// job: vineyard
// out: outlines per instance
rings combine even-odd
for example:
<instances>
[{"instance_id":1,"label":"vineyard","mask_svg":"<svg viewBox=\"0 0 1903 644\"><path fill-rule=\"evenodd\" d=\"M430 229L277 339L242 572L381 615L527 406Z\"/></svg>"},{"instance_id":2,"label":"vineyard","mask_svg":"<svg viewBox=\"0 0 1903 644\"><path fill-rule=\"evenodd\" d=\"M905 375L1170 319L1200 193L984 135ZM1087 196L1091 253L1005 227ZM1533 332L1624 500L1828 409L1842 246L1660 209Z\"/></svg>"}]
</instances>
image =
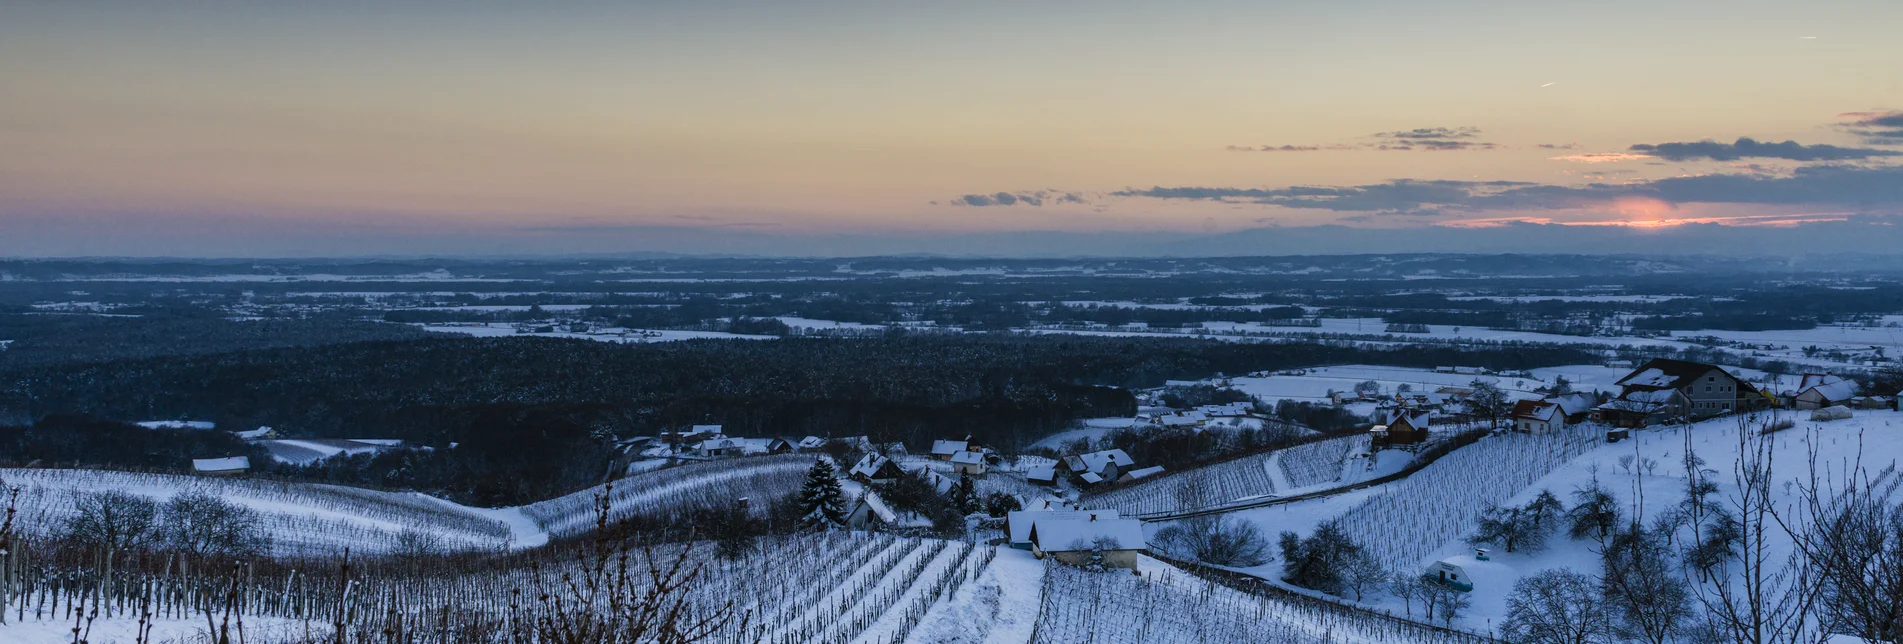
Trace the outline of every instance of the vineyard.
<instances>
[{"instance_id":1,"label":"vineyard","mask_svg":"<svg viewBox=\"0 0 1903 644\"><path fill-rule=\"evenodd\" d=\"M1473 638L1431 630L1348 610L1320 602L1296 602L1263 593L1248 593L1191 575L1150 559L1141 564L1146 573L1140 577L1121 571L1098 573L1060 565L1047 566L1040 608L1031 644L1147 644L1157 642L1272 642L1294 644L1369 644L1435 642L1474 642Z\"/></svg>"},{"instance_id":2,"label":"vineyard","mask_svg":"<svg viewBox=\"0 0 1903 644\"><path fill-rule=\"evenodd\" d=\"M727 507L742 498L751 499L756 510L764 511L768 501L799 489L807 468L812 465L812 457L790 454L701 462L632 475L608 485L599 486L521 507L522 512L543 530L556 537L579 535L595 527L596 498L606 489L609 495L609 520L616 521L633 516L673 516L702 509Z\"/></svg>"},{"instance_id":3,"label":"vineyard","mask_svg":"<svg viewBox=\"0 0 1903 644\"><path fill-rule=\"evenodd\" d=\"M1278 452L1277 465L1281 468L1285 478L1291 488L1301 488L1336 482L1342 478L1344 465L1351 455L1368 451L1370 437L1364 433L1350 436L1338 438L1291 447Z\"/></svg>"},{"instance_id":4,"label":"vineyard","mask_svg":"<svg viewBox=\"0 0 1903 644\"><path fill-rule=\"evenodd\" d=\"M1507 499L1523 488L1600 444L1601 428L1591 425L1570 425L1559 431L1538 435L1509 434L1484 437L1469 446L1456 449L1403 480L1390 485L1339 517L1339 523L1351 538L1367 547L1382 565L1392 570L1411 570L1423 564L1449 539L1467 535L1484 509Z\"/></svg>"},{"instance_id":5,"label":"vineyard","mask_svg":"<svg viewBox=\"0 0 1903 644\"><path fill-rule=\"evenodd\" d=\"M143 496L163 502L179 494L196 492L214 495L256 511L277 556L317 556L338 553L347 547L357 552L372 553L393 550L404 531L422 531L439 537L445 548L465 550L492 549L509 543L512 531L502 521L421 495L376 491L331 485L290 483L255 479L215 478L92 470L0 469L0 480L21 488L18 522L29 536L48 536L73 515L81 495L109 490Z\"/></svg>"},{"instance_id":6,"label":"vineyard","mask_svg":"<svg viewBox=\"0 0 1903 644\"><path fill-rule=\"evenodd\" d=\"M562 596L576 587L572 580L588 578L591 562L587 545L451 562L362 561L296 570L265 561L246 567L213 566L173 557L124 556L105 567L76 568L26 546L0 559L0 624L128 619L187 620L226 612L252 623L294 623L311 633L377 634L376 641L458 642L511 641L521 625L555 610L576 610L529 599ZM996 550L968 542L829 532L760 540L739 559L718 559L710 545L664 546L653 551L632 550L635 573L619 580L636 596L663 577L650 577L644 564L654 562L663 570L677 558L697 572L684 597L689 621L714 620L706 642L763 642L775 644L890 644L902 641L928 610L984 571Z\"/></svg>"},{"instance_id":7,"label":"vineyard","mask_svg":"<svg viewBox=\"0 0 1903 644\"><path fill-rule=\"evenodd\" d=\"M1276 486L1267 469L1272 465L1271 453L1261 453L1189 470L1169 473L1134 484L1084 496L1082 501L1087 507L1118 510L1126 515L1140 515L1189 510L1276 493Z\"/></svg>"}]
</instances>

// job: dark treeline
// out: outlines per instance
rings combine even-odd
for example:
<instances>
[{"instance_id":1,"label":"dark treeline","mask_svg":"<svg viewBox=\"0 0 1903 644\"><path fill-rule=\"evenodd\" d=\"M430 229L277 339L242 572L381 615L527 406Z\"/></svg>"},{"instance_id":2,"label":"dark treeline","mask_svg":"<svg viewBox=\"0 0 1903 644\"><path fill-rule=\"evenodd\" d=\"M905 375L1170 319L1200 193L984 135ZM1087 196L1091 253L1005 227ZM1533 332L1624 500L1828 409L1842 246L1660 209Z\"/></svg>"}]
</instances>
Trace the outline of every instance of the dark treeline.
<instances>
[{"instance_id":1,"label":"dark treeline","mask_svg":"<svg viewBox=\"0 0 1903 644\"><path fill-rule=\"evenodd\" d=\"M603 477L611 438L655 433L692 423L723 423L731 436L866 436L924 446L932 439L968 435L1006 450L1026 445L1086 417L1131 415L1136 405L1127 388L1160 386L1164 381L1331 363L1362 362L1408 366L1460 364L1512 370L1596 360L1578 349L1506 347L1480 350L1412 346L1378 350L1326 344L1242 344L1189 340L1003 335L899 335L862 339L786 339L767 342L701 341L620 345L577 340L436 338L237 352L0 371L0 417L19 425L57 413L83 413L113 419L191 418L242 429L268 424L287 436L402 439L434 450L406 450L290 474L340 482L422 489L476 502L519 502L577 488Z\"/></svg>"},{"instance_id":2,"label":"dark treeline","mask_svg":"<svg viewBox=\"0 0 1903 644\"><path fill-rule=\"evenodd\" d=\"M148 305L120 312L140 317L109 317L67 314L0 314L0 339L13 341L0 354L0 371L59 363L79 363L175 355L201 354L284 347L298 347L378 340L399 340L426 336L428 332L405 326L343 319L339 316L302 319L231 321L218 316L215 312L200 307L164 307Z\"/></svg>"},{"instance_id":3,"label":"dark treeline","mask_svg":"<svg viewBox=\"0 0 1903 644\"><path fill-rule=\"evenodd\" d=\"M0 465L15 466L58 467L92 466L147 471L182 473L191 471L191 459L246 455L255 463L268 462L268 455L262 448L250 445L228 432L211 430L179 429L151 429L127 423L74 414L53 414L29 425L0 425Z\"/></svg>"}]
</instances>

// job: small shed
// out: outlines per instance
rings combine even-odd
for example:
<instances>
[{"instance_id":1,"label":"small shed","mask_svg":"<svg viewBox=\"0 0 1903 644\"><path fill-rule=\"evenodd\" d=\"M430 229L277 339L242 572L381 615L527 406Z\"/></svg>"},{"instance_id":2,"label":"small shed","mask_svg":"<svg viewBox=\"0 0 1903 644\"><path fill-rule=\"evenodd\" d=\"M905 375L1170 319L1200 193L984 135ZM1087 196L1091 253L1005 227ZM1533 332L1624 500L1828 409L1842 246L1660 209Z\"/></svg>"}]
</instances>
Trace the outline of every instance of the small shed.
<instances>
[{"instance_id":1,"label":"small shed","mask_svg":"<svg viewBox=\"0 0 1903 644\"><path fill-rule=\"evenodd\" d=\"M1152 466L1150 467L1130 470L1122 474L1116 481L1120 483L1128 483L1164 473L1165 468L1162 466Z\"/></svg>"},{"instance_id":2,"label":"small shed","mask_svg":"<svg viewBox=\"0 0 1903 644\"><path fill-rule=\"evenodd\" d=\"M249 461L247 456L233 456L233 457L202 459L193 459L193 470L200 474L219 476L234 475L245 473L249 468Z\"/></svg>"},{"instance_id":3,"label":"small shed","mask_svg":"<svg viewBox=\"0 0 1903 644\"><path fill-rule=\"evenodd\" d=\"M1464 592L1471 592L1474 587L1471 579L1464 568L1448 560L1435 561L1422 576L1429 582L1436 583Z\"/></svg>"}]
</instances>

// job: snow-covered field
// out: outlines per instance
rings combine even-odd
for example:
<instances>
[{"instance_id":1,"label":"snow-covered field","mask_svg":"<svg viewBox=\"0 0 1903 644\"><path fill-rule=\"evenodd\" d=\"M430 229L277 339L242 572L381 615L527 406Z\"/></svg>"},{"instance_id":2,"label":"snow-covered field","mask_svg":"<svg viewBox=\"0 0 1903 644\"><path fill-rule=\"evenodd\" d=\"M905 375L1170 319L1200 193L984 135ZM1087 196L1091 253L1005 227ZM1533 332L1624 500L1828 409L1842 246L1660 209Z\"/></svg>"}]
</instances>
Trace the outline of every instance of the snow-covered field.
<instances>
[{"instance_id":1,"label":"snow-covered field","mask_svg":"<svg viewBox=\"0 0 1903 644\"><path fill-rule=\"evenodd\" d=\"M1356 384L1371 380L1381 384L1383 395L1393 395L1401 385L1407 385L1413 394L1430 394L1440 387L1465 387L1475 380L1492 382L1516 398L1535 397L1534 389L1552 384L1546 380L1535 378L1511 378L1493 375L1442 373L1429 369L1367 365L1347 365L1306 369L1305 375L1274 375L1267 377L1239 377L1229 379L1235 389L1260 398L1270 406L1284 399L1300 402L1328 402L1328 392L1352 393ZM1567 367L1557 368L1563 374Z\"/></svg>"},{"instance_id":2,"label":"snow-covered field","mask_svg":"<svg viewBox=\"0 0 1903 644\"><path fill-rule=\"evenodd\" d=\"M616 328L606 328L588 332L553 331L530 333L518 333L514 325L506 323L469 323L465 324L421 324L416 326L426 331L466 335L478 337L544 337L578 339L618 343L662 342L695 339L735 339L758 340L777 339L777 336L737 334L711 331L624 329Z\"/></svg>"}]
</instances>

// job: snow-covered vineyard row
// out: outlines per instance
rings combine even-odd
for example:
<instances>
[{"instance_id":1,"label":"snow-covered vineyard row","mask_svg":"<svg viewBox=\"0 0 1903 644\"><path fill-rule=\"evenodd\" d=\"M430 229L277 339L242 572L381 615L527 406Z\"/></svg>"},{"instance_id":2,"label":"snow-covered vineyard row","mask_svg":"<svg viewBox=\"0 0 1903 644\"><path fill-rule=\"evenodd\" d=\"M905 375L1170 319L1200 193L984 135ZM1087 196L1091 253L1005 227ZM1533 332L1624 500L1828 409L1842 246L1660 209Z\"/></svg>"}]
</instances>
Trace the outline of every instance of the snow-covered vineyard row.
<instances>
[{"instance_id":1,"label":"snow-covered vineyard row","mask_svg":"<svg viewBox=\"0 0 1903 644\"><path fill-rule=\"evenodd\" d=\"M256 511L275 554L282 556L328 555L348 547L360 553L389 551L405 531L423 531L440 538L444 547L464 549L491 549L507 543L512 533L504 523L418 494L383 492L343 486L93 470L27 469L0 468L0 480L21 489L16 525L28 536L49 536L75 514L81 496L107 490L147 497L162 503L182 494L199 493L213 495Z\"/></svg>"},{"instance_id":2,"label":"snow-covered vineyard row","mask_svg":"<svg viewBox=\"0 0 1903 644\"><path fill-rule=\"evenodd\" d=\"M623 596L637 597L655 583L646 566L648 555L664 570L678 556L698 572L684 599L691 622L714 617L718 626L702 641L723 643L760 642L775 644L900 642L931 608L985 570L996 550L969 542L832 532L763 540L737 559L720 559L710 544L699 544L684 552L673 546L631 553L630 576L615 578L617 551L598 558L584 545L563 553L506 556L481 562L435 563L373 562L295 570L266 562L257 568L231 569L175 558L120 557L113 568L78 569L40 559L58 555L25 549L0 568L0 604L8 624L71 623L90 614L106 622L133 620L148 611L155 620L179 620L230 609L248 622L294 623L322 636L340 622L352 633L452 632L457 642L511 641L509 628L541 611L578 609L538 603L535 597L571 597L577 583L624 584ZM607 577L589 577L596 561L606 561Z\"/></svg>"},{"instance_id":3,"label":"snow-covered vineyard row","mask_svg":"<svg viewBox=\"0 0 1903 644\"><path fill-rule=\"evenodd\" d=\"M1426 563L1450 536L1466 534L1482 512L1602 443L1603 429L1590 425L1573 425L1551 433L1535 435L1511 434L1489 436L1449 453L1401 481L1388 486L1338 518L1343 529L1357 543L1364 544L1379 563L1391 570L1412 570Z\"/></svg>"},{"instance_id":4,"label":"snow-covered vineyard row","mask_svg":"<svg viewBox=\"0 0 1903 644\"><path fill-rule=\"evenodd\" d=\"M1344 465L1350 455L1366 451L1370 445L1370 437L1364 433L1351 436L1297 446L1280 451L1277 462L1291 488L1302 488L1337 481L1342 477Z\"/></svg>"},{"instance_id":5,"label":"snow-covered vineyard row","mask_svg":"<svg viewBox=\"0 0 1903 644\"><path fill-rule=\"evenodd\" d=\"M1132 516L1183 511L1216 505L1242 499L1273 494L1277 489L1268 468L1273 466L1272 453L1261 453L1177 473L1169 473L1137 484L1087 495L1083 499L1084 504L1092 508L1113 509Z\"/></svg>"},{"instance_id":6,"label":"snow-covered vineyard row","mask_svg":"<svg viewBox=\"0 0 1903 644\"><path fill-rule=\"evenodd\" d=\"M1162 642L1275 642L1279 644L1318 644L1437 643L1476 642L1475 638L1381 619L1320 604L1299 604L1264 595L1251 595L1193 576L1158 562L1146 560L1142 577L1118 572L1096 573L1061 565L1047 567L1040 606L1031 644L1148 644Z\"/></svg>"},{"instance_id":7,"label":"snow-covered vineyard row","mask_svg":"<svg viewBox=\"0 0 1903 644\"><path fill-rule=\"evenodd\" d=\"M757 509L764 509L766 501L798 488L806 470L813 463L810 456L791 454L696 463L633 475L621 480L522 507L522 512L550 535L569 537L595 528L597 499L606 489L610 506L608 518L611 522L638 515L674 515L702 509L725 507L742 498L754 500Z\"/></svg>"}]
</instances>

